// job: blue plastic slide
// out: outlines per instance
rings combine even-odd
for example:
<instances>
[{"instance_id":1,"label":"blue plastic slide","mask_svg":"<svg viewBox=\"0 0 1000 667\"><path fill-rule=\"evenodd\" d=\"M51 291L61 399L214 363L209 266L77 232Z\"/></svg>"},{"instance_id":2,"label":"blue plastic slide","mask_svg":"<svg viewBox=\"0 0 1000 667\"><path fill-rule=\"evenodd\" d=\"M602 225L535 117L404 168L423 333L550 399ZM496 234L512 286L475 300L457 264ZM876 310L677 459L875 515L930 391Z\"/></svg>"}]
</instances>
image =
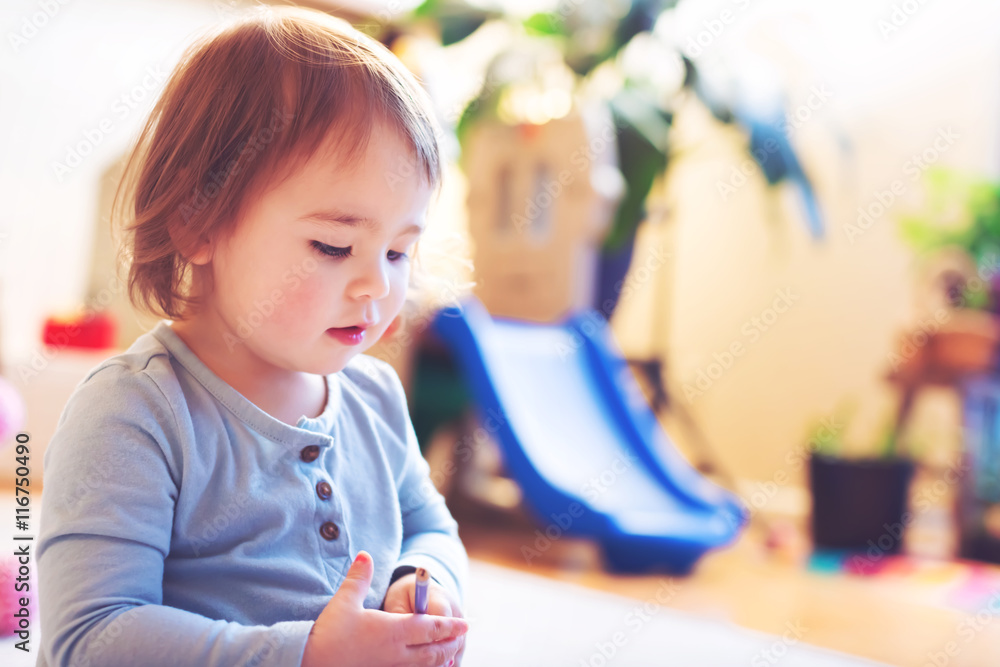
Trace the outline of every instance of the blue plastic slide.
<instances>
[{"instance_id":1,"label":"blue plastic slide","mask_svg":"<svg viewBox=\"0 0 1000 667\"><path fill-rule=\"evenodd\" d=\"M507 472L521 487L526 507L543 526L548 540L564 535L594 538L600 543L610 569L620 572L663 571L674 574L687 574L702 553L733 541L746 521L743 507L732 494L702 477L676 450L643 397L603 318L595 312L583 312L557 324L539 324L491 317L479 301L469 297L458 307L445 308L436 317L432 326L451 348L472 390L482 421L499 444Z\"/></svg>"}]
</instances>

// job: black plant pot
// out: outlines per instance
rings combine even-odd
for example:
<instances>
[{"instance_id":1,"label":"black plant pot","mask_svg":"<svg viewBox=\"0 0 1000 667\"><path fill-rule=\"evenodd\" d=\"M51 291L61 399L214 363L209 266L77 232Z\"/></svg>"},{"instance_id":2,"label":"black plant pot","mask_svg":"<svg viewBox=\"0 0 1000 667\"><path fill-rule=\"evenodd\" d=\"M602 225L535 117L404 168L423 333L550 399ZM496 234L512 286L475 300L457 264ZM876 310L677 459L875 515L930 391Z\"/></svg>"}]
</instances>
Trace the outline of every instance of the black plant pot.
<instances>
[{"instance_id":1,"label":"black plant pot","mask_svg":"<svg viewBox=\"0 0 1000 667\"><path fill-rule=\"evenodd\" d=\"M904 529L913 518L907 510L909 487L914 471L913 461L906 459L875 459L853 460L814 454L810 457L810 478L813 507L812 512L812 535L815 548L875 552L882 554L894 554L902 549Z\"/></svg>"}]
</instances>

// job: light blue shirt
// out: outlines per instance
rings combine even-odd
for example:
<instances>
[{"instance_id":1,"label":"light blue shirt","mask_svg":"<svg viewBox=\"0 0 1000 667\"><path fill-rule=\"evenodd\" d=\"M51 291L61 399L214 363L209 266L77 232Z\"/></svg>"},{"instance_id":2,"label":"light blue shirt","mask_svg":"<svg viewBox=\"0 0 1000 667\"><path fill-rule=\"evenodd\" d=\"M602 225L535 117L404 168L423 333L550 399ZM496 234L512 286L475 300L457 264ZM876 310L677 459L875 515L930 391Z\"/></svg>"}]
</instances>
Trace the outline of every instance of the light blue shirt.
<instances>
[{"instance_id":1,"label":"light blue shirt","mask_svg":"<svg viewBox=\"0 0 1000 667\"><path fill-rule=\"evenodd\" d=\"M431 481L410 422L401 382L387 362L359 354L340 372L326 376L329 402L318 418L301 417L294 427L269 416L216 375L191 351L164 320L125 351L95 366L73 391L45 454L41 521L37 549L41 646L37 666L299 666L312 624L339 587L359 550L371 553L376 571L364 607L380 608L393 570L403 564L423 567L461 599L469 562L453 519Z\"/></svg>"}]
</instances>

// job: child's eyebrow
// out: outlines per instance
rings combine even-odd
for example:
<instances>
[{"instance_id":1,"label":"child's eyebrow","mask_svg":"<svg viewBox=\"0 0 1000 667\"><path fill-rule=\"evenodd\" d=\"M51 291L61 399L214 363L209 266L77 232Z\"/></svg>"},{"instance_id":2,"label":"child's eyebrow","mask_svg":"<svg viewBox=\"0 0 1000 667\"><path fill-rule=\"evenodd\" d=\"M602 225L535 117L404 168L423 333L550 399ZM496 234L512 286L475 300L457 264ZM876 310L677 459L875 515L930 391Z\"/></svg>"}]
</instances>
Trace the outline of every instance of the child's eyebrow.
<instances>
[{"instance_id":1,"label":"child's eyebrow","mask_svg":"<svg viewBox=\"0 0 1000 667\"><path fill-rule=\"evenodd\" d=\"M299 220L306 220L322 222L337 225L352 227L360 226L366 229L377 229L379 226L379 222L371 218L356 215L335 210L320 210L301 216ZM415 224L411 224L401 231L400 234L419 233L423 232L423 227Z\"/></svg>"},{"instance_id":2,"label":"child's eyebrow","mask_svg":"<svg viewBox=\"0 0 1000 667\"><path fill-rule=\"evenodd\" d=\"M306 220L312 220L353 227L359 225L367 229L373 229L378 227L378 222L373 219L335 210L320 210L304 215L299 219Z\"/></svg>"}]
</instances>

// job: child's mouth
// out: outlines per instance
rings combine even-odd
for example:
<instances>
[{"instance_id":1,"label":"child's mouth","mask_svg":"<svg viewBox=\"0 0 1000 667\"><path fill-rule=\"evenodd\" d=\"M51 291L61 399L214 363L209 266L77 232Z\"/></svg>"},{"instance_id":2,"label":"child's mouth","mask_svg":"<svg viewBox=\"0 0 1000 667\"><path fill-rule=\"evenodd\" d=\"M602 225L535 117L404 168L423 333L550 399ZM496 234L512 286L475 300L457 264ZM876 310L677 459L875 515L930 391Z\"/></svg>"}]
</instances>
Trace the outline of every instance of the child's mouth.
<instances>
[{"instance_id":1,"label":"child's mouth","mask_svg":"<svg viewBox=\"0 0 1000 667\"><path fill-rule=\"evenodd\" d=\"M326 331L327 334L344 344L351 345L356 345L361 343L364 339L365 328L354 326L341 328L331 328Z\"/></svg>"}]
</instances>

